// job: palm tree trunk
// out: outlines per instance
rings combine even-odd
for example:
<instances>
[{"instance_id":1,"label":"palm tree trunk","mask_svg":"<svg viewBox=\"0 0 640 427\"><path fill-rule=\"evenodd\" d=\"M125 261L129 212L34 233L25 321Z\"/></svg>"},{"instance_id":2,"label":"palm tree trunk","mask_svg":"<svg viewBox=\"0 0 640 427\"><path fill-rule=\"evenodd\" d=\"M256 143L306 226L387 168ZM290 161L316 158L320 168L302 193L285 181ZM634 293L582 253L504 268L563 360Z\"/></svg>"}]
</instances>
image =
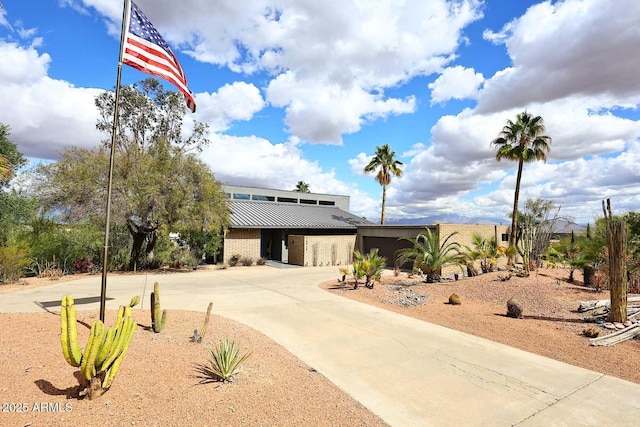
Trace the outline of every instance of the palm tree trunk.
<instances>
[{"instance_id":1,"label":"palm tree trunk","mask_svg":"<svg viewBox=\"0 0 640 427\"><path fill-rule=\"evenodd\" d=\"M517 230L518 222L518 209L519 195L522 173L524 160L521 156L518 163L518 168L515 191L514 198L514 203L512 215L512 223L511 232L509 238L509 247L515 246L515 238ZM514 265L514 255L510 255L508 262L508 265Z\"/></svg>"},{"instance_id":2,"label":"palm tree trunk","mask_svg":"<svg viewBox=\"0 0 640 427\"><path fill-rule=\"evenodd\" d=\"M382 201L381 220L381 225L383 225L385 221L385 215L386 195L386 185L383 185Z\"/></svg>"}]
</instances>

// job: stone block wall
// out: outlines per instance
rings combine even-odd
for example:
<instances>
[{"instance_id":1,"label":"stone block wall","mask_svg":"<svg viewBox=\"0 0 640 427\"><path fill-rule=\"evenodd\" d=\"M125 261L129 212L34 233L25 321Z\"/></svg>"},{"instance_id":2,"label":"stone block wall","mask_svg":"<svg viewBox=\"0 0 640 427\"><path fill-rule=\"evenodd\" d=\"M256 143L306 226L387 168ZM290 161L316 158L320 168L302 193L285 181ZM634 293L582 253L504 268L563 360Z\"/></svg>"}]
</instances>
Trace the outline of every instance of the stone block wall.
<instances>
[{"instance_id":1,"label":"stone block wall","mask_svg":"<svg viewBox=\"0 0 640 427\"><path fill-rule=\"evenodd\" d=\"M356 244L356 235L313 236L289 235L288 245L289 263L304 266L343 266L349 264L352 259L352 254Z\"/></svg>"},{"instance_id":2,"label":"stone block wall","mask_svg":"<svg viewBox=\"0 0 640 427\"><path fill-rule=\"evenodd\" d=\"M458 232L448 242L457 242L462 245L468 246L472 249L474 248L472 235L477 234L485 238L491 238L495 236L498 246L508 246L508 234L509 226L495 225L460 224L438 224L439 237L441 244L448 235L454 232ZM461 274L460 268L456 266L446 266L442 272L443 277L456 273ZM505 266L507 262L507 257L500 257L498 260L498 266ZM479 260L475 264L476 269L479 269ZM466 268L464 273L466 274Z\"/></svg>"},{"instance_id":3,"label":"stone block wall","mask_svg":"<svg viewBox=\"0 0 640 427\"><path fill-rule=\"evenodd\" d=\"M257 261L260 257L261 234L259 229L231 229L225 234L223 252L224 258L224 262L227 263L233 254L239 254L243 257L250 257Z\"/></svg>"}]
</instances>

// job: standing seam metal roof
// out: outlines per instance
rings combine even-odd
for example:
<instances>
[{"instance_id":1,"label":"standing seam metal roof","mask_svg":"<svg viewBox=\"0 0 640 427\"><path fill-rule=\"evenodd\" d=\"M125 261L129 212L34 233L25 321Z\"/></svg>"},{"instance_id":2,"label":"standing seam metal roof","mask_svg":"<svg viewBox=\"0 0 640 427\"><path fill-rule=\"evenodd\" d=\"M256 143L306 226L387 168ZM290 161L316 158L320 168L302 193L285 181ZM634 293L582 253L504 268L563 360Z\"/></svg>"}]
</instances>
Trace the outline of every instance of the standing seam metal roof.
<instances>
[{"instance_id":1,"label":"standing seam metal roof","mask_svg":"<svg viewBox=\"0 0 640 427\"><path fill-rule=\"evenodd\" d=\"M231 220L231 228L284 228L293 229L297 228L324 229L356 229L358 225L371 224L369 221L333 206L306 205L271 202L245 201L233 200L228 202Z\"/></svg>"}]
</instances>

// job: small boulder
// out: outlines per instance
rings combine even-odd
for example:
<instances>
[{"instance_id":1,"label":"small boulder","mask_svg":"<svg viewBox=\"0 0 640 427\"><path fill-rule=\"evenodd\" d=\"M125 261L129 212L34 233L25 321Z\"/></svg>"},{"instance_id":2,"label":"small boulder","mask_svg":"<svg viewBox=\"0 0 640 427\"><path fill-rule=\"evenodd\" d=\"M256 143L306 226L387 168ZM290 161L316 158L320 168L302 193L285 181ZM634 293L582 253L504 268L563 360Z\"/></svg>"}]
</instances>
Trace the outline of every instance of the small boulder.
<instances>
[{"instance_id":1,"label":"small boulder","mask_svg":"<svg viewBox=\"0 0 640 427\"><path fill-rule=\"evenodd\" d=\"M454 293L450 295L449 300L449 304L454 305L461 305L461 298L455 293Z\"/></svg>"},{"instance_id":2,"label":"small boulder","mask_svg":"<svg viewBox=\"0 0 640 427\"><path fill-rule=\"evenodd\" d=\"M595 338L599 336L599 332L598 328L594 327L591 327L583 329L582 334L586 337L591 338Z\"/></svg>"},{"instance_id":3,"label":"small boulder","mask_svg":"<svg viewBox=\"0 0 640 427\"><path fill-rule=\"evenodd\" d=\"M507 317L516 318L520 319L523 318L523 310L520 304L512 298L507 301Z\"/></svg>"}]
</instances>

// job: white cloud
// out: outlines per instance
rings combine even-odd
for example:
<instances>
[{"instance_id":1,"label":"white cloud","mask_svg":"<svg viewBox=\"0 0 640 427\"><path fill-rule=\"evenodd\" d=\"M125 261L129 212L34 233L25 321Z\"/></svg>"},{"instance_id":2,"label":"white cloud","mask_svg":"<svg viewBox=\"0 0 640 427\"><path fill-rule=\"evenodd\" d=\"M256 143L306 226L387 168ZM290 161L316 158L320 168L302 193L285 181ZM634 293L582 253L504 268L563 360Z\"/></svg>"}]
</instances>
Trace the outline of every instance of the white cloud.
<instances>
[{"instance_id":1,"label":"white cloud","mask_svg":"<svg viewBox=\"0 0 640 427\"><path fill-rule=\"evenodd\" d=\"M476 98L480 86L484 81L483 73L476 73L474 69L460 66L446 68L438 78L432 83L428 84L428 87L431 91L431 104L443 103L451 99L457 99Z\"/></svg>"},{"instance_id":2,"label":"white cloud","mask_svg":"<svg viewBox=\"0 0 640 427\"><path fill-rule=\"evenodd\" d=\"M11 125L11 140L25 156L50 159L58 158L61 151L70 146L88 147L95 146L100 143L101 137L95 127L98 117L98 113L93 100L103 90L87 88L77 88L66 82L55 80L45 76L29 75L28 72L23 81L14 81L13 83L0 85L0 110L2 114L2 122ZM31 60L35 70L42 62L42 57L30 54L20 58ZM20 65L28 68L29 63L26 61ZM0 70L0 74L6 73Z\"/></svg>"},{"instance_id":3,"label":"white cloud","mask_svg":"<svg viewBox=\"0 0 640 427\"><path fill-rule=\"evenodd\" d=\"M233 82L235 83L223 85L217 92L211 94L201 93L196 95L196 101L198 106L197 115L198 120L209 123L213 131L223 131L228 129L231 122L238 120L248 121L259 111L264 107L264 101L258 88L252 84L244 82Z\"/></svg>"},{"instance_id":4,"label":"white cloud","mask_svg":"<svg viewBox=\"0 0 640 427\"><path fill-rule=\"evenodd\" d=\"M478 111L483 113L521 107L533 102L546 102L570 96L577 97L601 97L602 101L609 100L601 107L622 106L633 107L640 102L640 56L632 54L640 44L640 32L636 31L640 24L640 3L635 0L567 0L553 3L547 1L534 5L522 16L507 24L499 33L485 32L485 37L495 42L504 43L514 66L497 73L485 83L479 98Z\"/></svg>"},{"instance_id":5,"label":"white cloud","mask_svg":"<svg viewBox=\"0 0 640 427\"><path fill-rule=\"evenodd\" d=\"M0 79L3 85L20 84L31 84L36 82L46 76L51 58L47 53L39 54L37 50L32 47L24 48L15 43L8 43L0 40L0 57L4 63L11 66L0 66Z\"/></svg>"},{"instance_id":6,"label":"white cloud","mask_svg":"<svg viewBox=\"0 0 640 427\"><path fill-rule=\"evenodd\" d=\"M311 80L307 81L297 78L294 72L289 71L280 75L272 81L267 89L267 99L272 105L285 108L286 114L285 122L288 126L290 132L308 141L335 144L342 144L342 133L354 133L360 130L362 125L370 121L393 114L409 113L415 111L415 98L411 96L403 100L391 98L386 98L380 94L372 94L357 86L344 88L337 84Z\"/></svg>"},{"instance_id":7,"label":"white cloud","mask_svg":"<svg viewBox=\"0 0 640 427\"><path fill-rule=\"evenodd\" d=\"M354 158L348 160L352 174L357 175L365 176L364 170L365 166L369 164L373 157L372 155L368 155L362 151Z\"/></svg>"},{"instance_id":8,"label":"white cloud","mask_svg":"<svg viewBox=\"0 0 640 427\"><path fill-rule=\"evenodd\" d=\"M383 89L394 87L415 77L439 71L455 58L455 51L463 40L462 30L470 23L482 17L482 2L478 0L460 0L453 2L442 0L406 0L401 8L394 0L381 0L373 8L367 2L334 0L319 2L315 0L256 0L240 2L228 0L219 1L214 9L206 2L189 1L178 9L172 0L139 0L139 5L168 40L196 59L246 73L265 71L273 75L268 83L267 101L286 110L285 122L289 132L311 142L342 144L342 135L356 132L368 123L396 114L415 112L415 98L387 98ZM93 7L116 22L121 18L107 0L81 0L83 4Z\"/></svg>"}]
</instances>

